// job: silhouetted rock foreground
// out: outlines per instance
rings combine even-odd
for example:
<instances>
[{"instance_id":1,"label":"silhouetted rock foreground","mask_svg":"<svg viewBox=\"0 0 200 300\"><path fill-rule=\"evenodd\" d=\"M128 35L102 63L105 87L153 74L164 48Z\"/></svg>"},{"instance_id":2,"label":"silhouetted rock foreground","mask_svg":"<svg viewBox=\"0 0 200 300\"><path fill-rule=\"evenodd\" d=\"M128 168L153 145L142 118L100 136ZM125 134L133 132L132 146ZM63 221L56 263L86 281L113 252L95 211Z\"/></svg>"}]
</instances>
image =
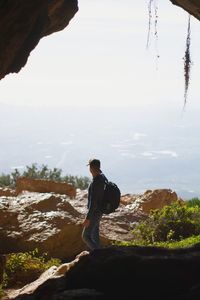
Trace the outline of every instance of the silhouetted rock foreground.
<instances>
[{"instance_id":1,"label":"silhouetted rock foreground","mask_svg":"<svg viewBox=\"0 0 200 300\"><path fill-rule=\"evenodd\" d=\"M52 276L31 292L27 285L25 291L29 291L29 294L20 294L20 290L17 297L9 299L26 300L41 300L94 299L138 299L169 300L196 300L200 299L200 245L189 248L172 250L166 249L146 247L124 247L116 246L95 250L89 254L81 256L77 262L62 276Z\"/></svg>"}]
</instances>

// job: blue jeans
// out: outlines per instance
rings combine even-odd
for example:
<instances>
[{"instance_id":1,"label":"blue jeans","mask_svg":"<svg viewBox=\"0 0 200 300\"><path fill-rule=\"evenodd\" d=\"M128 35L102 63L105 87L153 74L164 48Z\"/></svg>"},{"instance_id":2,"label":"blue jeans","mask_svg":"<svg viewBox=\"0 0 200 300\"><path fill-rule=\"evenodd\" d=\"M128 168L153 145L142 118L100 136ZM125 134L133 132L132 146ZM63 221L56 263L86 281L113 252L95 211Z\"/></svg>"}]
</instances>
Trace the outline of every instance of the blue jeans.
<instances>
[{"instance_id":1,"label":"blue jeans","mask_svg":"<svg viewBox=\"0 0 200 300\"><path fill-rule=\"evenodd\" d=\"M89 248L89 249L93 250L99 248L100 248L99 227L100 223L100 222L102 215L103 214L99 214L94 216L90 219L90 223L88 227L84 227L82 234L82 238L83 240Z\"/></svg>"}]
</instances>

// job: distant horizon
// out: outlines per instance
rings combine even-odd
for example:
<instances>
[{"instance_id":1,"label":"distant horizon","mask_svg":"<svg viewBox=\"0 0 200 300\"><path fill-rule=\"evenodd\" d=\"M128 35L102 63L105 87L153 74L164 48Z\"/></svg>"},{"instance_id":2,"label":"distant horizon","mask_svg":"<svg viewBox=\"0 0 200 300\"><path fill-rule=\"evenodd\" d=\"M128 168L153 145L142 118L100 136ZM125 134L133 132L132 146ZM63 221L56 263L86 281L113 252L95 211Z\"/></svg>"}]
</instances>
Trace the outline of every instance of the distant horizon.
<instances>
[{"instance_id":1,"label":"distant horizon","mask_svg":"<svg viewBox=\"0 0 200 300\"><path fill-rule=\"evenodd\" d=\"M186 44L188 21L188 13L168 1L158 1L157 39L155 35L155 9L152 10L152 23L149 48L146 48L149 20L148 1L85 0L79 3L79 10L65 30L56 33L42 39L30 55L26 66L17 74L11 74L1 80L0 89L1 96L0 105L0 172L10 172L11 168L36 163L60 168L66 173L84 176L89 174L84 162L94 155L102 160L104 171L108 177L119 185L124 193L137 193L148 189L169 188L181 195L200 195L200 145L199 134L200 130L199 113L200 108L199 93L199 53L200 43L199 36L200 30L199 21L191 16L191 53L192 65L187 104L184 111L184 58Z\"/></svg>"},{"instance_id":2,"label":"distant horizon","mask_svg":"<svg viewBox=\"0 0 200 300\"><path fill-rule=\"evenodd\" d=\"M142 195L147 191L151 190L154 191L154 190L167 189L171 190L171 191L176 193L179 198L181 198L186 201L196 197L200 198L200 193L194 193L194 191L181 191L181 192L174 189L169 186L170 187L155 187L153 186L142 190L134 191L125 190L117 183L121 191L121 195L124 196L129 194L132 195L138 195L138 196ZM43 165L47 166L49 169L53 169L55 167L50 168L47 164L43 164L39 165L38 163L34 162L35 163L31 163L25 166L17 166L12 168L14 169L7 173L0 173L0 177L2 175L11 175L11 173L17 169L20 173L21 175L25 169L26 171L26 167L30 167L34 164L36 164L39 168ZM59 169L63 172L61 172L61 177L68 176L88 177L91 181L92 180L92 176L91 176L88 171L88 175L84 175L68 173L65 174L61 168L57 168ZM105 172L103 171L102 171L103 173ZM87 189L88 188L84 189L87 190Z\"/></svg>"},{"instance_id":3,"label":"distant horizon","mask_svg":"<svg viewBox=\"0 0 200 300\"><path fill-rule=\"evenodd\" d=\"M90 157L96 156L102 160L102 169L109 178L119 184L123 193L139 194L149 189L165 188L175 190L180 197L192 198L194 196L200 196L199 177L199 152L200 144L198 139L200 127L198 120L198 111L187 111L183 116L168 107L168 113L162 114L159 107L155 112L154 107L141 108L113 107L104 109L103 107L77 108L53 109L49 107L37 108L0 105L0 124L1 128L0 135L1 142L0 155L0 173L10 173L16 167L21 168L32 163L45 164L51 168L56 167L62 169L64 174L83 176L90 176L86 163Z\"/></svg>"}]
</instances>

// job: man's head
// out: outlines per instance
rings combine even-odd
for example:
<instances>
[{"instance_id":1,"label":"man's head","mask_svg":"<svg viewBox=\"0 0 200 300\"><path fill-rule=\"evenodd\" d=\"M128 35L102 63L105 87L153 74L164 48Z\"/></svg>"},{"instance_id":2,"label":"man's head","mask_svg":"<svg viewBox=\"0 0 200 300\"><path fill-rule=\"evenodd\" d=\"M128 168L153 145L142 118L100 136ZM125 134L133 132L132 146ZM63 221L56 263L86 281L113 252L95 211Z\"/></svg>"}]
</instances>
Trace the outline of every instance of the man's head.
<instances>
[{"instance_id":1,"label":"man's head","mask_svg":"<svg viewBox=\"0 0 200 300\"><path fill-rule=\"evenodd\" d=\"M86 165L90 167L90 171L93 176L95 176L101 173L101 168L100 170L101 164L101 163L99 159L93 158L94 159L90 159L88 164Z\"/></svg>"}]
</instances>

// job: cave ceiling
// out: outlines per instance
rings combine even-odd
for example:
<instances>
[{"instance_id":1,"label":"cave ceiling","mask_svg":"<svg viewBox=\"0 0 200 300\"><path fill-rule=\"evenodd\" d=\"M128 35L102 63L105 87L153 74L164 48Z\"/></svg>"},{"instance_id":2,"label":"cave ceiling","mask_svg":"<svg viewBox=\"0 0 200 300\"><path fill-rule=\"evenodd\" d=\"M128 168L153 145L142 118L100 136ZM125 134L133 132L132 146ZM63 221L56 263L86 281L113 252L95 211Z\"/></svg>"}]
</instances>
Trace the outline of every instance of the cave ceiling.
<instances>
[{"instance_id":1,"label":"cave ceiling","mask_svg":"<svg viewBox=\"0 0 200 300\"><path fill-rule=\"evenodd\" d=\"M0 79L4 78L7 74L19 72L25 65L32 50L36 47L40 40L42 38L55 32L62 30L67 26L78 10L78 0L0 0ZM169 0L171 3L180 7L196 18L200 20L200 0Z\"/></svg>"}]
</instances>

